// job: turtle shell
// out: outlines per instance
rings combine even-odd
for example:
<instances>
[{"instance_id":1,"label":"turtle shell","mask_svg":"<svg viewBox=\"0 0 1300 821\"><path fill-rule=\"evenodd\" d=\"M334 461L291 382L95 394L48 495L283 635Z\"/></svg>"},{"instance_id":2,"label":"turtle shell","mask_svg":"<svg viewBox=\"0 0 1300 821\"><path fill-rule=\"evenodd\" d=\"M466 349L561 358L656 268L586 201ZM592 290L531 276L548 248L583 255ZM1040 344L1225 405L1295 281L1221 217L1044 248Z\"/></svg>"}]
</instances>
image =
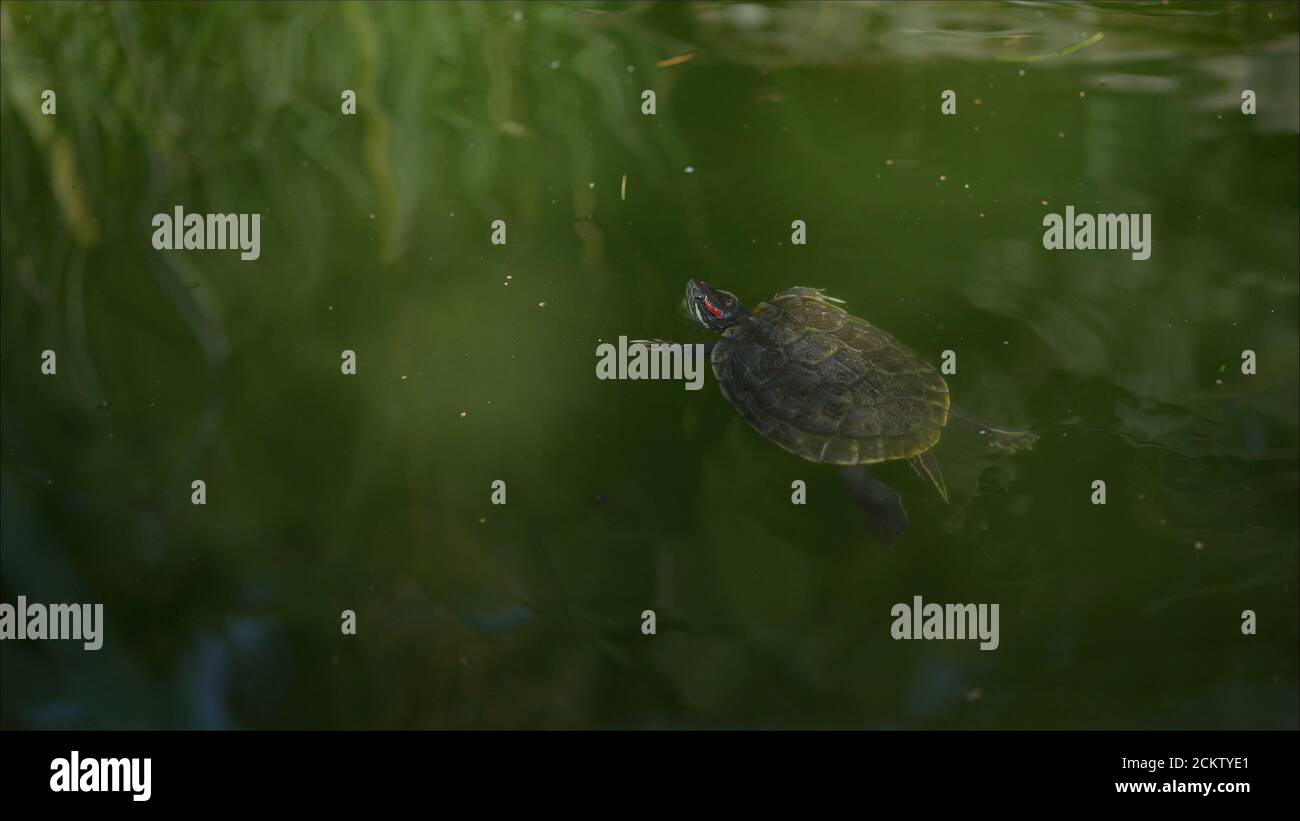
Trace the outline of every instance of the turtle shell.
<instances>
[{"instance_id":1,"label":"turtle shell","mask_svg":"<svg viewBox=\"0 0 1300 821\"><path fill-rule=\"evenodd\" d=\"M711 362L723 394L758 432L788 451L815 462L850 465L913 457L935 446L947 421L950 400L946 383L932 366L888 333L850 314L815 289L794 287L755 307L748 318L727 329L712 351Z\"/></svg>"}]
</instances>

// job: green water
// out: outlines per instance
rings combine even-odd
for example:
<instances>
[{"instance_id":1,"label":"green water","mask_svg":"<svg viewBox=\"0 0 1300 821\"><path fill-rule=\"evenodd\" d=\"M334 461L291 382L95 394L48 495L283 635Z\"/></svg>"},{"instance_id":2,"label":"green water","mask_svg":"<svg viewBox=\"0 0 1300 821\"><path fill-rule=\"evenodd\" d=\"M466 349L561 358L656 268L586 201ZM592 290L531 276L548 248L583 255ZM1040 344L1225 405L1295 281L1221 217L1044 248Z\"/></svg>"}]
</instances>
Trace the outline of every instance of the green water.
<instances>
[{"instance_id":1,"label":"green water","mask_svg":"<svg viewBox=\"0 0 1300 821\"><path fill-rule=\"evenodd\" d=\"M724 5L719 3L2 4L0 110L1 601L104 603L104 649L84 653L75 642L3 642L0 723L6 727L1247 727L1296 728L1300 623L1297 611L1300 45L1297 3ZM597 381L595 346L620 335L705 341L678 311L687 277L705 278L754 304L791 285L820 286L930 359L955 351L954 401L996 423L1039 431L1036 450L1006 457L954 422L938 446L951 504L899 462L876 471L902 493L913 524L892 551L871 541L834 468L799 461L752 431L708 379L697 393L676 382ZM247 262L231 251L154 251L151 218L178 205L194 213L261 213L261 258ZM1152 214L1152 255L1043 249L1042 218L1065 209ZM891 640L892 605L923 600L1000 604L1000 643ZM342 89L357 91L357 115L340 113ZM341 611L356 611L357 635L341 635ZM807 482L807 505L790 504L793 480ZM940 113L942 90L957 92L957 114ZM507 482L507 505L490 503L492 481ZM193 480L206 481L207 505L190 504ZM39 113L45 88L57 91L57 113ZM357 374L341 374L341 351L356 351ZM507 245L490 243L495 219L507 221ZM806 221L807 245L790 243L794 219ZM657 92L657 113L641 114L642 90ZM57 375L40 373L45 349L57 352ZM1257 93L1257 114L1242 114L1242 89ZM1241 374L1244 349L1256 352L1257 374ZM695 59L660 69L655 63L691 50ZM656 635L642 635L645 609L656 611ZM1094 480L1106 481L1106 505L1092 504Z\"/></svg>"}]
</instances>

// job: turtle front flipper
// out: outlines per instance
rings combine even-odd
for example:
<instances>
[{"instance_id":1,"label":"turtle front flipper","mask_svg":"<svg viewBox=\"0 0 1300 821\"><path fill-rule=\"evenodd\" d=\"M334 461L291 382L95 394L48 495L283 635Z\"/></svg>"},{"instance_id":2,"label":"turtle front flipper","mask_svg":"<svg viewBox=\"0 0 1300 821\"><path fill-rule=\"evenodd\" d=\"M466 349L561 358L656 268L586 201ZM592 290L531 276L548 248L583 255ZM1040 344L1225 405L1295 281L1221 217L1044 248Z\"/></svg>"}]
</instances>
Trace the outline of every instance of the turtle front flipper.
<instances>
[{"instance_id":1,"label":"turtle front flipper","mask_svg":"<svg viewBox=\"0 0 1300 821\"><path fill-rule=\"evenodd\" d=\"M938 463L932 451L928 450L907 459L908 462L922 478L929 478L933 483L946 503L949 501L945 483Z\"/></svg>"},{"instance_id":2,"label":"turtle front flipper","mask_svg":"<svg viewBox=\"0 0 1300 821\"><path fill-rule=\"evenodd\" d=\"M848 491L864 514L867 526L877 540L886 545L891 545L908 527L908 517L897 491L872 476L864 465L858 465L842 470L841 476Z\"/></svg>"},{"instance_id":3,"label":"turtle front flipper","mask_svg":"<svg viewBox=\"0 0 1300 821\"><path fill-rule=\"evenodd\" d=\"M713 348L717 345L718 340L714 339L705 341L701 343L679 343L656 338L654 339L633 339L629 340L629 345L634 344L641 344L649 348L657 345L664 346L699 344L703 344L703 361L707 362L710 360Z\"/></svg>"},{"instance_id":4,"label":"turtle front flipper","mask_svg":"<svg viewBox=\"0 0 1300 821\"><path fill-rule=\"evenodd\" d=\"M825 289L800 286L786 289L778 293L777 296L789 295L790 296L804 296L840 304L844 304L845 300L836 298L829 295L825 292Z\"/></svg>"}]
</instances>

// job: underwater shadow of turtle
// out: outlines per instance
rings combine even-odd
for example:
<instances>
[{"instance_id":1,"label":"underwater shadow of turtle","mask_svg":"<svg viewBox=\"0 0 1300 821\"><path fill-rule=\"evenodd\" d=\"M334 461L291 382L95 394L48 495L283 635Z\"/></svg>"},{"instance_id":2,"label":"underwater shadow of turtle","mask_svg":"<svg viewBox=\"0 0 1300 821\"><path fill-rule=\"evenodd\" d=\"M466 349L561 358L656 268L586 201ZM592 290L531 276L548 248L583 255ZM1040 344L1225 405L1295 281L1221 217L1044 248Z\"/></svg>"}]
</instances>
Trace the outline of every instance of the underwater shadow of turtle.
<instances>
[{"instance_id":1,"label":"underwater shadow of turtle","mask_svg":"<svg viewBox=\"0 0 1300 821\"><path fill-rule=\"evenodd\" d=\"M756 431L785 450L811 462L844 466L841 478L877 540L891 545L907 527L908 517L897 491L870 475L867 465L888 461L905 461L924 479L929 479L947 504L948 491L933 449L950 417L976 427L991 447L1013 452L1033 447L1037 434L996 429L951 406L947 384L936 369L891 334L847 312L840 301L815 288L797 287L785 290L750 310L732 293L691 278L686 285L685 304L692 318L702 327L722 335L709 354L714 374L724 396Z\"/></svg>"},{"instance_id":2,"label":"underwater shadow of turtle","mask_svg":"<svg viewBox=\"0 0 1300 821\"><path fill-rule=\"evenodd\" d=\"M876 540L887 546L892 546L908 527L909 518L898 491L872 475L867 465L857 465L841 470L841 478L848 492L864 515L866 526ZM949 416L972 426L985 442L989 450L1011 453L1032 449L1039 435L1028 431L1008 431L994 428L962 410L951 408ZM952 502L937 459L931 450L906 460L922 480L932 482L946 505Z\"/></svg>"},{"instance_id":3,"label":"underwater shadow of turtle","mask_svg":"<svg viewBox=\"0 0 1300 821\"><path fill-rule=\"evenodd\" d=\"M847 490L862 511L867 528L878 541L890 547L907 528L909 520L898 491L871 476L866 466L859 465L842 470L841 477Z\"/></svg>"}]
</instances>

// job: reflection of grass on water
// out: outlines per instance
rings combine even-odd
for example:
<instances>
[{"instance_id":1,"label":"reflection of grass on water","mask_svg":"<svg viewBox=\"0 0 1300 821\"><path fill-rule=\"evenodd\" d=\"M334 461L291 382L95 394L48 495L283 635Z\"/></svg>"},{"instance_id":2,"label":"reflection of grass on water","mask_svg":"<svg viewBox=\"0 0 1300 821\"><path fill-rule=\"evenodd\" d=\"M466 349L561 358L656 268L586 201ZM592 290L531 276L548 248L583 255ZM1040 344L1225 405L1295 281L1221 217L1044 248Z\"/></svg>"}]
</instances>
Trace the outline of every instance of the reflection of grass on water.
<instances>
[{"instance_id":1,"label":"reflection of grass on water","mask_svg":"<svg viewBox=\"0 0 1300 821\"><path fill-rule=\"evenodd\" d=\"M23 163L29 150L42 159L66 220L82 245L94 242L96 221L118 213L127 181L148 173L152 194L225 202L254 176L281 214L312 206L290 196L299 180L297 152L305 152L358 201L358 209L377 213L385 265L395 263L404 251L421 201L434 189L447 190L449 175L482 213L501 212L508 197L529 208L536 195L526 181L512 180L511 142L532 159L542 159L528 144L544 131L566 142L576 184L591 179L587 138L598 117L634 153L653 162L645 131L634 128L635 107L617 104L628 66L645 73L677 43L646 33L635 13L583 14L594 9L532 4L207 3L200 12L183 4L5 4L3 20L6 121L19 120L31 143L10 144L9 163ZM346 87L358 92L363 134L359 151L340 138L339 93ZM56 88L60 105L57 120L39 115L39 92ZM553 62L582 82L554 83Z\"/></svg>"},{"instance_id":2,"label":"reflection of grass on water","mask_svg":"<svg viewBox=\"0 0 1300 821\"><path fill-rule=\"evenodd\" d=\"M682 45L645 27L642 4L598 8L526 3L206 3L33 4L16 2L1 7L5 182L0 194L6 260L46 259L39 275L56 295L75 261L102 237L129 238L160 208L183 202L197 210L263 211L295 258L295 276L278 303L287 312L308 302L353 226L374 226L380 270L402 263L431 203L465 198L479 217L535 218L546 199L536 169L549 167L559 145L571 179L573 222L590 275L602 275L604 241L585 187L597 172L589 140L594 131L611 133L629 156L627 172L642 190L658 189L670 163L680 163L683 152L672 128L639 129L637 106L623 103L627 84L657 70L654 63ZM192 293L222 263L197 259L156 265L191 332L202 341L223 313L216 300L233 296L221 286ZM343 88L358 92L357 117L344 119L339 109ZM58 93L57 117L40 114L40 92L49 87ZM656 87L669 94L672 78L660 73ZM42 177L52 197L32 196ZM67 260L68 267L49 268L48 260Z\"/></svg>"},{"instance_id":3,"label":"reflection of grass on water","mask_svg":"<svg viewBox=\"0 0 1300 821\"><path fill-rule=\"evenodd\" d=\"M3 98L22 100L24 104L17 107L17 113L44 161L51 188L63 218L76 241L83 246L93 245L98 237L98 227L83 198L84 183L77 171L75 150L72 138L66 133L58 130L53 119L42 112L42 91L57 83L44 82L25 72L11 71L8 54L18 47L8 11L3 8L0 12L0 45L5 56Z\"/></svg>"}]
</instances>

